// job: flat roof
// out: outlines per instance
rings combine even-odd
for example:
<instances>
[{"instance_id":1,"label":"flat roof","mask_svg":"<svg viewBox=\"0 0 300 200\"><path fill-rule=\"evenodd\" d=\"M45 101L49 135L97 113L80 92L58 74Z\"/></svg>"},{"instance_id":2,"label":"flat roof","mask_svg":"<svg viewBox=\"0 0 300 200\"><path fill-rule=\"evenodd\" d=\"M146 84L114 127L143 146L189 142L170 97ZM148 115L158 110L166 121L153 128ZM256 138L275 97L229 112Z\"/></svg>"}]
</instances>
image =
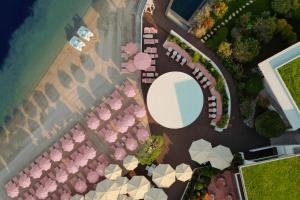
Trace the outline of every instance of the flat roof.
<instances>
[{"instance_id":1,"label":"flat roof","mask_svg":"<svg viewBox=\"0 0 300 200\"><path fill-rule=\"evenodd\" d=\"M197 9L199 7L204 4L204 2L207 0L173 0L173 2L171 8L171 9L184 19L187 21L189 20Z\"/></svg>"},{"instance_id":2,"label":"flat roof","mask_svg":"<svg viewBox=\"0 0 300 200\"><path fill-rule=\"evenodd\" d=\"M277 71L277 68L285 64L294 59L300 55L300 42L295 44L280 52L273 56L258 64L259 68L263 74L266 82L272 92L278 103L281 107L293 130L296 130L300 128L300 113L296 104L290 94L286 86L281 77Z\"/></svg>"},{"instance_id":3,"label":"flat roof","mask_svg":"<svg viewBox=\"0 0 300 200\"><path fill-rule=\"evenodd\" d=\"M300 156L298 155L296 156L288 157L247 165L240 167L240 171L241 177L246 199L251 200L263 199L267 200L280 199L298 199L300 195L299 184L300 186Z\"/></svg>"}]
</instances>

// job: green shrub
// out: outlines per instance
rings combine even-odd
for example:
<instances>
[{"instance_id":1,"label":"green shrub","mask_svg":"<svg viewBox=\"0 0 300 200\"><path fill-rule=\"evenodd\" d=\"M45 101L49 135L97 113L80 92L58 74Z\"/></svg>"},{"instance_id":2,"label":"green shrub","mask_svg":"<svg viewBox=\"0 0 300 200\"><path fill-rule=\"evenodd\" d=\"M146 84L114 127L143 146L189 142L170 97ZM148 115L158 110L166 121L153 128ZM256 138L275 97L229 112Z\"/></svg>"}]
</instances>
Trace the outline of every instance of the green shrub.
<instances>
[{"instance_id":1,"label":"green shrub","mask_svg":"<svg viewBox=\"0 0 300 200\"><path fill-rule=\"evenodd\" d=\"M297 34L293 31L293 27L288 23L286 19L278 19L277 22L277 31L283 38L285 40L290 44L292 44L296 42L297 40Z\"/></svg>"},{"instance_id":2,"label":"green shrub","mask_svg":"<svg viewBox=\"0 0 300 200\"><path fill-rule=\"evenodd\" d=\"M272 16L270 16L269 12L264 12L261 16L256 19L254 23L253 29L259 40L265 43L266 43L270 42L273 37L274 33L276 30L276 18Z\"/></svg>"},{"instance_id":3,"label":"green shrub","mask_svg":"<svg viewBox=\"0 0 300 200\"><path fill-rule=\"evenodd\" d=\"M251 106L252 101L249 99L247 99L241 103L240 106L240 111L242 116L246 118L250 117L251 111L252 111Z\"/></svg>"},{"instance_id":4,"label":"green shrub","mask_svg":"<svg viewBox=\"0 0 300 200\"><path fill-rule=\"evenodd\" d=\"M219 46L222 43L220 42L226 41L226 39L228 35L228 29L225 27L223 27L221 28L217 31L215 35L213 35L211 39L208 40L206 44L207 44L207 46L215 50L217 50Z\"/></svg>"},{"instance_id":5,"label":"green shrub","mask_svg":"<svg viewBox=\"0 0 300 200\"><path fill-rule=\"evenodd\" d=\"M287 14L291 11L292 7L292 0L273 0L272 2L272 6L273 10L279 14Z\"/></svg>"},{"instance_id":6,"label":"green shrub","mask_svg":"<svg viewBox=\"0 0 300 200\"><path fill-rule=\"evenodd\" d=\"M218 120L217 127L222 128L223 128L227 125L229 118L228 114L224 114L220 120L219 122Z\"/></svg>"},{"instance_id":7,"label":"green shrub","mask_svg":"<svg viewBox=\"0 0 300 200\"><path fill-rule=\"evenodd\" d=\"M253 38L246 38L237 41L234 43L234 47L233 54L235 59L240 62L243 63L249 62L253 60L258 54L260 49L259 41Z\"/></svg>"},{"instance_id":8,"label":"green shrub","mask_svg":"<svg viewBox=\"0 0 300 200\"><path fill-rule=\"evenodd\" d=\"M286 128L286 127L282 119L278 113L274 111L266 111L266 112L257 117L255 121L255 127L257 132L263 136L270 138L279 136L285 132Z\"/></svg>"},{"instance_id":9,"label":"green shrub","mask_svg":"<svg viewBox=\"0 0 300 200\"><path fill-rule=\"evenodd\" d=\"M254 97L258 95L261 90L262 90L264 86L263 85L262 79L258 76L252 75L250 79L245 83L245 91L247 95Z\"/></svg>"}]
</instances>

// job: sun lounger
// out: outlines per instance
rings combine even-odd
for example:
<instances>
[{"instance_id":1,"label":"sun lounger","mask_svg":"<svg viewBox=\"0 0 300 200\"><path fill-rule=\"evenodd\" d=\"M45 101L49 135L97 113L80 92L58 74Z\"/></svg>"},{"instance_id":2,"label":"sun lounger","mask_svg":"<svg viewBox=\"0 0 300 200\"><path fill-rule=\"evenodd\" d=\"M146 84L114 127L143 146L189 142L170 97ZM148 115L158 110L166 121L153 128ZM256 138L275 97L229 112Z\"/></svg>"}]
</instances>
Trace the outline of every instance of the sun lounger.
<instances>
[{"instance_id":1,"label":"sun lounger","mask_svg":"<svg viewBox=\"0 0 300 200\"><path fill-rule=\"evenodd\" d=\"M168 57L170 56L171 52L169 51L167 51L166 54Z\"/></svg>"},{"instance_id":2,"label":"sun lounger","mask_svg":"<svg viewBox=\"0 0 300 200\"><path fill-rule=\"evenodd\" d=\"M173 53L171 57L173 60L177 54L176 50L175 52L174 50Z\"/></svg>"},{"instance_id":3,"label":"sun lounger","mask_svg":"<svg viewBox=\"0 0 300 200\"><path fill-rule=\"evenodd\" d=\"M209 114L209 118L213 118L212 119L216 118L216 114Z\"/></svg>"},{"instance_id":4,"label":"sun lounger","mask_svg":"<svg viewBox=\"0 0 300 200\"><path fill-rule=\"evenodd\" d=\"M200 70L197 66L192 73L194 75L196 75Z\"/></svg>"},{"instance_id":5,"label":"sun lounger","mask_svg":"<svg viewBox=\"0 0 300 200\"><path fill-rule=\"evenodd\" d=\"M214 96L210 96L212 97L208 97L208 101L215 101L216 99L216 97Z\"/></svg>"},{"instance_id":6,"label":"sun lounger","mask_svg":"<svg viewBox=\"0 0 300 200\"><path fill-rule=\"evenodd\" d=\"M181 60L181 55L179 53L176 58L176 62L179 62L180 58Z\"/></svg>"},{"instance_id":7,"label":"sun lounger","mask_svg":"<svg viewBox=\"0 0 300 200\"><path fill-rule=\"evenodd\" d=\"M183 66L186 62L187 60L184 58L182 58L182 60L180 64L181 65Z\"/></svg>"},{"instance_id":8,"label":"sun lounger","mask_svg":"<svg viewBox=\"0 0 300 200\"><path fill-rule=\"evenodd\" d=\"M149 69L148 67L146 71L155 72L156 70L156 66L150 66Z\"/></svg>"},{"instance_id":9,"label":"sun lounger","mask_svg":"<svg viewBox=\"0 0 300 200\"><path fill-rule=\"evenodd\" d=\"M143 37L144 38L152 39L153 38L153 34L144 34Z\"/></svg>"},{"instance_id":10,"label":"sun lounger","mask_svg":"<svg viewBox=\"0 0 300 200\"><path fill-rule=\"evenodd\" d=\"M151 65L156 65L156 60L151 59L153 60L151 60Z\"/></svg>"},{"instance_id":11,"label":"sun lounger","mask_svg":"<svg viewBox=\"0 0 300 200\"><path fill-rule=\"evenodd\" d=\"M144 78L143 77L142 82L148 84L152 83L155 79L153 78Z\"/></svg>"},{"instance_id":12,"label":"sun lounger","mask_svg":"<svg viewBox=\"0 0 300 200\"><path fill-rule=\"evenodd\" d=\"M209 112L212 113L216 113L217 112L216 108L209 108Z\"/></svg>"},{"instance_id":13,"label":"sun lounger","mask_svg":"<svg viewBox=\"0 0 300 200\"><path fill-rule=\"evenodd\" d=\"M202 84L208 80L207 77L204 76L200 82Z\"/></svg>"},{"instance_id":14,"label":"sun lounger","mask_svg":"<svg viewBox=\"0 0 300 200\"><path fill-rule=\"evenodd\" d=\"M203 73L201 72L199 72L195 78L198 80L203 76Z\"/></svg>"},{"instance_id":15,"label":"sun lounger","mask_svg":"<svg viewBox=\"0 0 300 200\"><path fill-rule=\"evenodd\" d=\"M211 102L213 103L209 103L209 107L215 107L216 106L216 102Z\"/></svg>"}]
</instances>

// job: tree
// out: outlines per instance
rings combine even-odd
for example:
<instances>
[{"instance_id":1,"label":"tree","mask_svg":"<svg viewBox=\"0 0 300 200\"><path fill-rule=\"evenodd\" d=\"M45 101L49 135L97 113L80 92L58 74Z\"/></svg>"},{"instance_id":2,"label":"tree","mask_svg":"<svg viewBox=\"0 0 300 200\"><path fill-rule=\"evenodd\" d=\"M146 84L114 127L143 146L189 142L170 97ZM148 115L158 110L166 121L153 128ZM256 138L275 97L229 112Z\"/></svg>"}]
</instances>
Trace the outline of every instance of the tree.
<instances>
[{"instance_id":1,"label":"tree","mask_svg":"<svg viewBox=\"0 0 300 200\"><path fill-rule=\"evenodd\" d=\"M234 43L233 54L235 59L240 62L243 63L245 63L251 61L258 55L260 48L260 46L258 40L249 37L249 38L239 40Z\"/></svg>"},{"instance_id":2,"label":"tree","mask_svg":"<svg viewBox=\"0 0 300 200\"><path fill-rule=\"evenodd\" d=\"M255 121L255 126L256 130L259 134L268 138L276 137L279 136L284 133L286 129L286 125L284 123L282 119L278 113L274 111L266 111L266 112L258 116Z\"/></svg>"},{"instance_id":3,"label":"tree","mask_svg":"<svg viewBox=\"0 0 300 200\"><path fill-rule=\"evenodd\" d=\"M259 93L263 88L263 84L262 79L258 76L251 76L251 78L246 82L245 87L245 91L247 95L254 97L258 95Z\"/></svg>"},{"instance_id":4,"label":"tree","mask_svg":"<svg viewBox=\"0 0 300 200\"><path fill-rule=\"evenodd\" d=\"M232 47L231 49L232 44L227 42L223 42L219 45L218 50L219 51L217 51L220 56L224 58L228 58L231 57L232 53Z\"/></svg>"},{"instance_id":5,"label":"tree","mask_svg":"<svg viewBox=\"0 0 300 200\"><path fill-rule=\"evenodd\" d=\"M227 4L225 2L221 1L218 3L217 3L214 9L214 12L217 17L221 17L227 12L228 8Z\"/></svg>"},{"instance_id":6,"label":"tree","mask_svg":"<svg viewBox=\"0 0 300 200\"><path fill-rule=\"evenodd\" d=\"M278 19L277 22L277 31L283 38L285 40L290 44L292 44L296 42L297 40L297 34L293 31L293 27L288 23L286 19Z\"/></svg>"},{"instance_id":7,"label":"tree","mask_svg":"<svg viewBox=\"0 0 300 200\"><path fill-rule=\"evenodd\" d=\"M273 37L274 33L276 30L276 18L273 16L269 16L271 15L267 12L266 12L256 19L253 25L253 29L259 40L260 40L265 43L268 43Z\"/></svg>"},{"instance_id":8,"label":"tree","mask_svg":"<svg viewBox=\"0 0 300 200\"><path fill-rule=\"evenodd\" d=\"M289 13L291 11L292 7L292 0L273 0L272 2L272 6L273 10L279 14L284 14L284 15Z\"/></svg>"}]
</instances>

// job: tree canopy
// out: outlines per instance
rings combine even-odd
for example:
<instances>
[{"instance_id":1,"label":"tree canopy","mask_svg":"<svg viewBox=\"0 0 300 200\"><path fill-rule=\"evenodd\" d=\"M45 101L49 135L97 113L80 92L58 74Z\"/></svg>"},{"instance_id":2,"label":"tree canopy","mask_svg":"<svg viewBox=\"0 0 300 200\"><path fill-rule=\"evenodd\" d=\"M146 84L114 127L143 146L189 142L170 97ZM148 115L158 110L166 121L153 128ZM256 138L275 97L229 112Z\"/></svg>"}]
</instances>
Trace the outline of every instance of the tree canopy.
<instances>
[{"instance_id":1,"label":"tree canopy","mask_svg":"<svg viewBox=\"0 0 300 200\"><path fill-rule=\"evenodd\" d=\"M250 37L248 38L242 39L235 42L234 45L233 52L234 58L238 61L242 63L250 62L251 61L258 55L260 48L259 41L256 39Z\"/></svg>"}]
</instances>

